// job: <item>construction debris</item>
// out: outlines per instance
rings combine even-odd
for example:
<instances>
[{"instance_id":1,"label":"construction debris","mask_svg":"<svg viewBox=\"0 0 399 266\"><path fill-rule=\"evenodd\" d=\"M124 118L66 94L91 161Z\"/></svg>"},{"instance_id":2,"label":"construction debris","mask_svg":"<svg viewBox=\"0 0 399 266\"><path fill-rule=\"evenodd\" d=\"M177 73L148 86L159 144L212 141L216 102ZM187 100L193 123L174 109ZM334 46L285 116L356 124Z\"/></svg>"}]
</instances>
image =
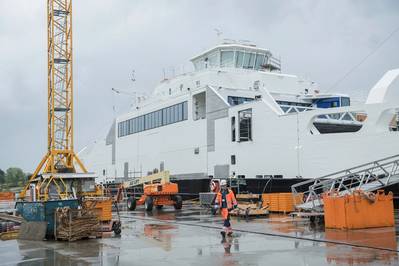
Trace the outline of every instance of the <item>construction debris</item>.
<instances>
[{"instance_id":1,"label":"construction debris","mask_svg":"<svg viewBox=\"0 0 399 266\"><path fill-rule=\"evenodd\" d=\"M0 213L0 220L2 220L9 221L17 223L22 223L24 219L20 216L13 215L5 213Z\"/></svg>"},{"instance_id":2,"label":"construction debris","mask_svg":"<svg viewBox=\"0 0 399 266\"><path fill-rule=\"evenodd\" d=\"M237 208L231 211L230 210L230 215L235 216L240 216L244 217L253 216L262 216L267 215L269 214L268 207L266 206L262 206L261 195L257 194L237 194L236 197L238 204Z\"/></svg>"},{"instance_id":3,"label":"construction debris","mask_svg":"<svg viewBox=\"0 0 399 266\"><path fill-rule=\"evenodd\" d=\"M98 233L97 232L99 228L99 223L98 216L93 208L81 209L72 209L68 207L64 207L56 209L55 238L57 239L69 241L75 241L81 239L92 237L97 237Z\"/></svg>"}]
</instances>

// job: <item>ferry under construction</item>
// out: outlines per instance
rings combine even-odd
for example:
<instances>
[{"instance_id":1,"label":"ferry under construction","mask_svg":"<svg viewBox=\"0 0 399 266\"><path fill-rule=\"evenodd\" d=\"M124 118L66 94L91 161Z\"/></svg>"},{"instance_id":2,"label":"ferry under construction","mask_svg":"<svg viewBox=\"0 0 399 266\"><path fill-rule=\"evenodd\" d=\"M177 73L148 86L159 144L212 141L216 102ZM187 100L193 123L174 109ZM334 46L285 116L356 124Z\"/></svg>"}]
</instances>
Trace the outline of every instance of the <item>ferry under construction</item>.
<instances>
[{"instance_id":1,"label":"ferry under construction","mask_svg":"<svg viewBox=\"0 0 399 266\"><path fill-rule=\"evenodd\" d=\"M86 147L79 155L86 166L97 174L99 183L113 183L169 169L172 178L178 183L182 193L196 193L208 190L209 179L234 177L242 181L248 191L259 192L269 180L273 179L271 191L285 191L300 180L316 178L330 173L394 155L399 149L399 133L397 129L397 113L399 106L399 69L388 71L371 89L365 102L355 104L349 95L325 92L310 81L294 75L282 73L281 61L268 50L246 42L227 41L191 58L195 70L171 78L162 80L149 97L139 99L129 111L117 117L112 124L107 135Z\"/></svg>"}]
</instances>

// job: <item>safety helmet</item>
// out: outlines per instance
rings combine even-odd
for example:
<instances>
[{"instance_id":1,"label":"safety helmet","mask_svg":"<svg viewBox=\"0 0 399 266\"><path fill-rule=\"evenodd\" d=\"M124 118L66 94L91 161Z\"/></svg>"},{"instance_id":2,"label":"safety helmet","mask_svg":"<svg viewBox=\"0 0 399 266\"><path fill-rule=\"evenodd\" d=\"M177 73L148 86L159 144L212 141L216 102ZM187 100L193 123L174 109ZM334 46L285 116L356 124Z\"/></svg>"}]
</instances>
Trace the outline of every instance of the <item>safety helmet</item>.
<instances>
[{"instance_id":1,"label":"safety helmet","mask_svg":"<svg viewBox=\"0 0 399 266\"><path fill-rule=\"evenodd\" d=\"M225 180L221 180L220 185L223 186L227 186L227 181Z\"/></svg>"}]
</instances>

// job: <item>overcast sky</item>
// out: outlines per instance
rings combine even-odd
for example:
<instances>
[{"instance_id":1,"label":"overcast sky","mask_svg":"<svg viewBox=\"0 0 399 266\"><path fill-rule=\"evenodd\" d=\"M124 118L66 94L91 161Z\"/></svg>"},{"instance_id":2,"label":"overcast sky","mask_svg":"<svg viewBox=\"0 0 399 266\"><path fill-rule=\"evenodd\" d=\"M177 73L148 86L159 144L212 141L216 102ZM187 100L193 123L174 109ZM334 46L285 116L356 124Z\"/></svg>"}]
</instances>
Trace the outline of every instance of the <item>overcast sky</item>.
<instances>
[{"instance_id":1,"label":"overcast sky","mask_svg":"<svg viewBox=\"0 0 399 266\"><path fill-rule=\"evenodd\" d=\"M395 34L380 48L349 76L332 89L330 88L382 42L392 32L399 27L399 1L213 1L193 1L75 0L73 5L75 108L75 147L79 150L106 132L114 115L113 106L117 106L117 113L128 109L130 96L113 95L112 87L132 92L136 91L149 94L162 78L164 68L188 66L188 58L217 43L215 28L222 30L224 38L249 40L281 56L283 72L302 76L318 83L320 88L349 94L361 99L365 98L368 91L387 70L399 67L399 31ZM46 0L0 0L0 168L5 169L11 166L21 167L26 171L32 171L46 151L46 119L47 115L46 94L47 89L46 20ZM136 83L130 80L131 70L135 70Z\"/></svg>"}]
</instances>

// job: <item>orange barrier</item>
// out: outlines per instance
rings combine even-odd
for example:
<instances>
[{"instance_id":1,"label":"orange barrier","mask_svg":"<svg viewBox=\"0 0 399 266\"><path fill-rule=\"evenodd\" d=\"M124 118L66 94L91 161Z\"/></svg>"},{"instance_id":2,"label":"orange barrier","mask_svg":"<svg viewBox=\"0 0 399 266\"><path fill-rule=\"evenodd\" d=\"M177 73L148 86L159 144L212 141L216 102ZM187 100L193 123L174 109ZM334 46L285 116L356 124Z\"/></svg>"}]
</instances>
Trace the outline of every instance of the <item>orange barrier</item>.
<instances>
[{"instance_id":1,"label":"orange barrier","mask_svg":"<svg viewBox=\"0 0 399 266\"><path fill-rule=\"evenodd\" d=\"M301 193L297 196L293 196L293 194L291 193L269 193L265 194L262 194L262 207L270 206L269 207L269 211L274 212L291 212L295 210L294 202L294 198L296 203L298 203L302 202L303 195Z\"/></svg>"},{"instance_id":2,"label":"orange barrier","mask_svg":"<svg viewBox=\"0 0 399 266\"><path fill-rule=\"evenodd\" d=\"M390 191L386 196L382 190L373 197L361 191L356 191L349 195L339 196L335 193L330 194L326 194L323 196L325 220L325 228L348 229L356 229L380 227L394 226L393 194Z\"/></svg>"},{"instance_id":3,"label":"orange barrier","mask_svg":"<svg viewBox=\"0 0 399 266\"><path fill-rule=\"evenodd\" d=\"M15 198L15 193L13 192L0 192L0 200L14 200Z\"/></svg>"},{"instance_id":4,"label":"orange barrier","mask_svg":"<svg viewBox=\"0 0 399 266\"><path fill-rule=\"evenodd\" d=\"M112 219L112 198L104 197L100 198L90 198L84 201L84 206L87 207L91 208L95 208L96 211L98 215L99 221L111 221Z\"/></svg>"}]
</instances>

